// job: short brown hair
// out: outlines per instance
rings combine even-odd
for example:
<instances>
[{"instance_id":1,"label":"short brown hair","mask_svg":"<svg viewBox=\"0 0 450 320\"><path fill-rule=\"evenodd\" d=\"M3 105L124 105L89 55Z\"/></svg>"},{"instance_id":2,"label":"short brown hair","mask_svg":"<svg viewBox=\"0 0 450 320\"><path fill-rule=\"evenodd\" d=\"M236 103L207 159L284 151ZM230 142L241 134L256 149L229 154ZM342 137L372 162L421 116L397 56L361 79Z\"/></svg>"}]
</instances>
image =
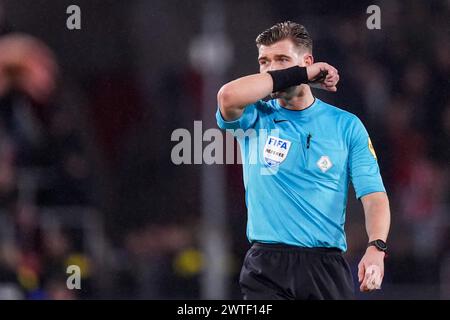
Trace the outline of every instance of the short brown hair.
<instances>
[{"instance_id":1,"label":"short brown hair","mask_svg":"<svg viewBox=\"0 0 450 320\"><path fill-rule=\"evenodd\" d=\"M313 43L312 39L304 26L290 21L278 23L259 34L256 40L256 44L258 48L262 45L271 45L279 41L286 39L290 39L297 47L306 49L308 52L312 53Z\"/></svg>"}]
</instances>

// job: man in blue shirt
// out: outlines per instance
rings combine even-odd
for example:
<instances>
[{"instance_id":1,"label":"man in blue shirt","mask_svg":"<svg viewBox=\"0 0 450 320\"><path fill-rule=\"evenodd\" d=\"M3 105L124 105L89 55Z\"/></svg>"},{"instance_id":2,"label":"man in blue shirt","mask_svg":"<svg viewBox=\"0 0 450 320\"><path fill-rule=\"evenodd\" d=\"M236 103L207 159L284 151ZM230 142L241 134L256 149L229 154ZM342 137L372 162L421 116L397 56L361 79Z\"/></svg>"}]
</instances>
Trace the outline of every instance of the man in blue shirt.
<instances>
[{"instance_id":1,"label":"man in blue shirt","mask_svg":"<svg viewBox=\"0 0 450 320\"><path fill-rule=\"evenodd\" d=\"M355 115L330 105L314 97L309 85L334 92L339 78L337 69L325 63L314 63L312 53L312 41L304 26L288 21L274 26L260 34L256 40L259 56L260 73L240 78L225 84L218 93L217 121L220 128L232 130L239 142L241 149L248 213L247 236L252 245L245 258L240 279L241 289L245 299L345 299L353 297L353 282L349 267L342 254L347 248L344 229L346 206L349 182L353 183L357 197L363 204L369 241L366 252L359 265L358 275L361 291L368 291L380 288L384 270L384 260L390 221L389 203L380 174L375 152L365 127ZM271 100L262 100L270 94Z\"/></svg>"}]
</instances>

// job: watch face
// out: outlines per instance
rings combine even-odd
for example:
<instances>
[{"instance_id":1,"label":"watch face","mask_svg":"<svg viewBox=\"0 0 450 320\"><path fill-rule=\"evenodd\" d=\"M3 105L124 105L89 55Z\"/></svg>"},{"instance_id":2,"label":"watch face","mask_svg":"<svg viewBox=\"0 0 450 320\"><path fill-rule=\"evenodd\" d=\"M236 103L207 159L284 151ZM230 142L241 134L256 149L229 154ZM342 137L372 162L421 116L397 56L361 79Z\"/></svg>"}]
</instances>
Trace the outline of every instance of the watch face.
<instances>
[{"instance_id":1,"label":"watch face","mask_svg":"<svg viewBox=\"0 0 450 320\"><path fill-rule=\"evenodd\" d=\"M381 240L376 240L376 246L382 250L386 250L387 248L387 246L385 242Z\"/></svg>"}]
</instances>

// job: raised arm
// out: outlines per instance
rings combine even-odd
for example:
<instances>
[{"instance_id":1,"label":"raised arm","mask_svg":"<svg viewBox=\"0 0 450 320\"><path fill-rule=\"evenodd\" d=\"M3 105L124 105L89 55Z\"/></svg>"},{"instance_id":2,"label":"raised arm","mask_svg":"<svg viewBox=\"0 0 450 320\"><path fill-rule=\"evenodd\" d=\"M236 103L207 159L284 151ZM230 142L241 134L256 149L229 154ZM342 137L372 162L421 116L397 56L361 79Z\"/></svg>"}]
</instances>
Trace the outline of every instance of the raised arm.
<instances>
[{"instance_id":1,"label":"raised arm","mask_svg":"<svg viewBox=\"0 0 450 320\"><path fill-rule=\"evenodd\" d=\"M336 69L330 65L321 62L305 67L294 66L290 68L245 76L232 81L222 86L218 93L217 98L221 113L225 120L230 121L239 118L242 114L246 106L266 97L272 93L288 88L313 81L323 73L327 75L317 83L313 86L333 92L337 90L336 85L339 80L339 77Z\"/></svg>"}]
</instances>

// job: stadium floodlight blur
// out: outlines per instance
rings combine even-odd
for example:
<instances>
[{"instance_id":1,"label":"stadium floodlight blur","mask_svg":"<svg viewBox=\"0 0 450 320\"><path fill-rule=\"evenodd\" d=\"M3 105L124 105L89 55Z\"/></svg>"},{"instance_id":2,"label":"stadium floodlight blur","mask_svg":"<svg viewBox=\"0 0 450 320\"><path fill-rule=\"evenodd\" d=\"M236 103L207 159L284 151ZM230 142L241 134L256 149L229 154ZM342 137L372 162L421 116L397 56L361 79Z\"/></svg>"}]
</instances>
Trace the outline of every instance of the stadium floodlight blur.
<instances>
[{"instance_id":1,"label":"stadium floodlight blur","mask_svg":"<svg viewBox=\"0 0 450 320\"><path fill-rule=\"evenodd\" d=\"M225 175L223 167L215 166L202 166L201 184L202 214L203 233L202 246L206 264L201 286L203 299L224 299L229 296L227 285L229 270L227 269L229 257L228 233L226 225L227 218L226 213L226 202L224 193L225 187ZM215 121L210 112L211 106L215 104L215 98L214 89L220 84L232 58L232 47L225 35L225 18L223 14L224 7L223 0L205 1L202 19L202 32L198 37L194 38L190 46L189 55L191 63L202 75L204 81L202 115L202 123L205 128L215 128ZM204 152L200 150L201 158ZM194 158L200 155L194 153Z\"/></svg>"}]
</instances>

